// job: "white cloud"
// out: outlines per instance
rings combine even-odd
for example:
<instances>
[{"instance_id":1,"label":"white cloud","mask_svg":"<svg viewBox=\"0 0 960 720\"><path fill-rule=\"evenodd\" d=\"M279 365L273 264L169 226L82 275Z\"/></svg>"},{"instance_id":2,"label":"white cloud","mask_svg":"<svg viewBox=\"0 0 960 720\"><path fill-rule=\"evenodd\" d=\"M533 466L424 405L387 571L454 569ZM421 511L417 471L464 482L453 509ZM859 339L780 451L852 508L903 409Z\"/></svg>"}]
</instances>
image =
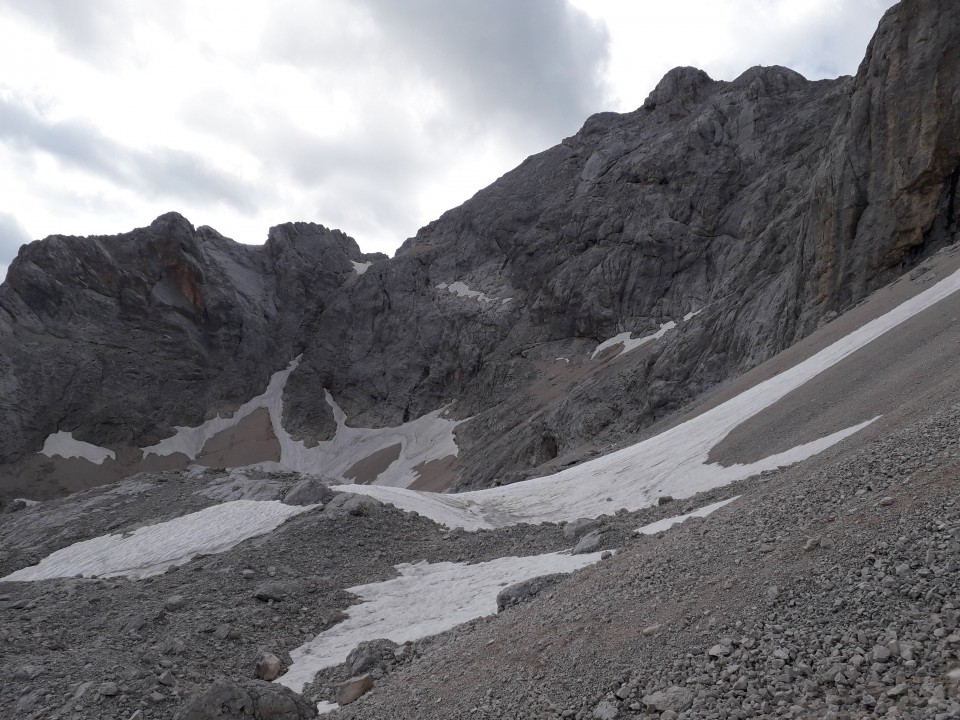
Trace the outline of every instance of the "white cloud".
<instances>
[{"instance_id":1,"label":"white cloud","mask_svg":"<svg viewBox=\"0 0 960 720\"><path fill-rule=\"evenodd\" d=\"M367 249L391 252L422 225L455 206L519 162L574 132L592 111L634 109L668 68L681 64L701 65L716 78L732 77L756 62L788 64L810 76L853 71L886 0L736 0L730 3L678 0L666 5L609 0L491 0L481 3L417 0L399 4L383 0L245 0L167 0L92 0L82 3L38 0L0 5L0 192L25 235L116 233L143 225L170 209L243 242L263 242L269 226L289 220L309 220L344 229ZM14 250L0 244L0 263L9 262Z\"/></svg>"},{"instance_id":2,"label":"white cloud","mask_svg":"<svg viewBox=\"0 0 960 720\"><path fill-rule=\"evenodd\" d=\"M795 70L811 80L855 73L878 22L893 0L731 0L721 3L710 0L677 0L667 3L640 3L629 0L570 0L574 5L607 25L611 37L608 82L613 91L610 110L627 111L637 108L662 76L674 66L693 66L703 69L715 80L732 80L754 65L782 65Z\"/></svg>"}]
</instances>

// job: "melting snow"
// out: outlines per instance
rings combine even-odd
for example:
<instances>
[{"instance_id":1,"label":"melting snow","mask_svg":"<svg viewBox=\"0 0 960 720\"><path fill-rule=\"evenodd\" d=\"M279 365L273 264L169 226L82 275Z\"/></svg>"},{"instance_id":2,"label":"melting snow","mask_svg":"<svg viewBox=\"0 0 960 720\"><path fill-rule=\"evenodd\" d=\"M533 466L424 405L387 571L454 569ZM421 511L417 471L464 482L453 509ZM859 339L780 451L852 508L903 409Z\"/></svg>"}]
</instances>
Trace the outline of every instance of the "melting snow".
<instances>
[{"instance_id":1,"label":"melting snow","mask_svg":"<svg viewBox=\"0 0 960 720\"><path fill-rule=\"evenodd\" d=\"M726 505L741 497L739 495L725 500L705 506L686 514L662 519L644 526L636 530L637 533L648 535L653 535L666 530L677 524L681 523L692 517L704 518Z\"/></svg>"},{"instance_id":2,"label":"melting snow","mask_svg":"<svg viewBox=\"0 0 960 720\"><path fill-rule=\"evenodd\" d=\"M355 271L358 276L364 274L368 268L372 265L372 261L360 262L355 261L351 261L352 264Z\"/></svg>"},{"instance_id":3,"label":"melting snow","mask_svg":"<svg viewBox=\"0 0 960 720\"><path fill-rule=\"evenodd\" d=\"M317 704L317 710L318 714L324 714L332 712L338 710L340 706L336 703L333 703L324 701Z\"/></svg>"},{"instance_id":4,"label":"melting snow","mask_svg":"<svg viewBox=\"0 0 960 720\"><path fill-rule=\"evenodd\" d=\"M643 346L660 338L676 326L675 321L669 321L660 325L657 331L649 335L634 339L631 338L632 333L628 331L617 335L599 344L592 354L590 359L594 359L605 350L618 344L623 343L623 348L620 354L624 354Z\"/></svg>"},{"instance_id":5,"label":"melting snow","mask_svg":"<svg viewBox=\"0 0 960 720\"><path fill-rule=\"evenodd\" d=\"M71 432L60 431L48 436L45 441L40 453L48 457L59 456L65 458L81 458L97 464L102 464L107 458L115 460L116 456L114 451L85 442L74 439Z\"/></svg>"},{"instance_id":6,"label":"melting snow","mask_svg":"<svg viewBox=\"0 0 960 720\"><path fill-rule=\"evenodd\" d=\"M380 428L356 428L347 426L347 416L328 392L324 390L326 399L332 409L337 428L334 438L311 447L293 439L283 428L283 389L290 374L299 364L299 356L283 370L273 374L265 392L243 404L230 418L216 417L196 427L177 427L174 435L144 449L144 454L168 455L179 452L194 460L198 456L206 442L222 431L234 426L257 409L266 408L281 449L280 464L288 469L305 473L315 473L335 478L340 477L355 464L380 450L399 444L401 448L399 457L377 477L374 484L402 487L412 484L418 477L417 465L459 454L453 431L460 422L442 417L442 408L399 426Z\"/></svg>"},{"instance_id":7,"label":"melting snow","mask_svg":"<svg viewBox=\"0 0 960 720\"><path fill-rule=\"evenodd\" d=\"M635 445L551 475L497 488L447 495L421 493L405 489L362 486L341 486L341 490L370 495L403 509L417 512L449 527L472 529L506 526L522 522L557 522L609 514L621 507L634 510L652 505L661 494L684 498L772 469L799 462L828 448L873 422L876 418L747 465L722 466L706 463L709 451L733 429L885 333L960 289L959 271L793 367L686 422Z\"/></svg>"},{"instance_id":8,"label":"melting snow","mask_svg":"<svg viewBox=\"0 0 960 720\"><path fill-rule=\"evenodd\" d=\"M129 533L108 535L76 543L51 554L36 565L21 569L0 579L4 581L32 581L80 575L105 577L122 576L141 578L162 573L170 566L183 564L199 553L212 554L226 551L244 540L272 531L290 517L309 510L315 506L289 506L276 501L261 502L241 500L217 505L165 522L139 528Z\"/></svg>"},{"instance_id":9,"label":"melting snow","mask_svg":"<svg viewBox=\"0 0 960 720\"><path fill-rule=\"evenodd\" d=\"M505 304L513 298L508 298L502 299L489 296L481 292L470 289L466 284L461 281L456 281L451 283L442 282L435 286L438 289L445 290L460 297L475 299L482 302L491 303L499 302Z\"/></svg>"},{"instance_id":10,"label":"melting snow","mask_svg":"<svg viewBox=\"0 0 960 720\"><path fill-rule=\"evenodd\" d=\"M381 582L348 588L364 601L347 609L348 618L289 653L293 662L286 674L276 680L299 693L320 669L339 665L359 642L384 637L398 643L438 634L470 620L497 612L496 597L504 587L545 574L568 573L599 561L601 553L574 555L551 553L526 557L507 557L471 565L450 562L407 564L397 565L401 577Z\"/></svg>"},{"instance_id":11,"label":"melting snow","mask_svg":"<svg viewBox=\"0 0 960 720\"><path fill-rule=\"evenodd\" d=\"M325 390L327 402L331 406L337 425L336 433L333 439L321 442L309 449L303 443L292 440L286 432L278 433L282 450L281 463L300 472L321 474L331 477L340 477L355 464L382 449L400 444L400 456L376 477L374 484L397 487L407 487L417 479L418 474L414 469L417 465L459 454L453 431L460 422L441 417L443 409L434 411L400 426L380 428L356 428L347 426L345 413Z\"/></svg>"}]
</instances>

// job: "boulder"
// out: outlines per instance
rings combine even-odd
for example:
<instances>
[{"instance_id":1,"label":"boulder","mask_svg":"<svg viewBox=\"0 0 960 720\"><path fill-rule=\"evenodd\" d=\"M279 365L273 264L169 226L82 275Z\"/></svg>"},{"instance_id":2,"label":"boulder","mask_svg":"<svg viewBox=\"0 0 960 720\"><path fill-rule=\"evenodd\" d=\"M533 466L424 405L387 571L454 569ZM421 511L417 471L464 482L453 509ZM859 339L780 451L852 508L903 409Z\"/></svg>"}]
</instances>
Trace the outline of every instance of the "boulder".
<instances>
[{"instance_id":1,"label":"boulder","mask_svg":"<svg viewBox=\"0 0 960 720\"><path fill-rule=\"evenodd\" d=\"M566 576L561 573L537 577L508 586L497 595L497 607L499 613L508 607L533 598L545 589L553 586Z\"/></svg>"},{"instance_id":2,"label":"boulder","mask_svg":"<svg viewBox=\"0 0 960 720\"><path fill-rule=\"evenodd\" d=\"M264 651L258 654L255 660L255 676L260 679L267 681L271 681L275 679L280 675L282 668L282 663L280 659L272 653Z\"/></svg>"},{"instance_id":3,"label":"boulder","mask_svg":"<svg viewBox=\"0 0 960 720\"><path fill-rule=\"evenodd\" d=\"M679 686L672 686L665 689L657 691L643 697L642 700L646 707L648 713L672 711L680 713L688 709L693 703L695 695L691 689Z\"/></svg>"},{"instance_id":4,"label":"boulder","mask_svg":"<svg viewBox=\"0 0 960 720\"><path fill-rule=\"evenodd\" d=\"M394 659L398 644L390 640L381 638L359 643L348 655L346 662L352 676L357 676L379 667L382 668Z\"/></svg>"},{"instance_id":5,"label":"boulder","mask_svg":"<svg viewBox=\"0 0 960 720\"><path fill-rule=\"evenodd\" d=\"M371 674L367 673L359 676L352 677L339 685L337 693L337 703L342 706L353 702L371 689L374 684L374 679Z\"/></svg>"},{"instance_id":6,"label":"boulder","mask_svg":"<svg viewBox=\"0 0 960 720\"><path fill-rule=\"evenodd\" d=\"M565 539L572 542L576 540L585 534L599 528L601 524L599 520L587 518L579 518L579 519L568 522L563 526L563 535Z\"/></svg>"},{"instance_id":7,"label":"boulder","mask_svg":"<svg viewBox=\"0 0 960 720\"><path fill-rule=\"evenodd\" d=\"M308 477L295 484L282 499L283 504L301 506L328 503L336 494L329 489L330 482L317 477Z\"/></svg>"},{"instance_id":8,"label":"boulder","mask_svg":"<svg viewBox=\"0 0 960 720\"><path fill-rule=\"evenodd\" d=\"M581 538L573 549L571 554L583 554L597 551L602 547L602 532L598 530L594 530Z\"/></svg>"},{"instance_id":9,"label":"boulder","mask_svg":"<svg viewBox=\"0 0 960 720\"><path fill-rule=\"evenodd\" d=\"M257 680L246 680L236 681L226 678L219 678L203 691L180 706L174 716L174 720L304 720L318 716L316 708L290 689L278 684Z\"/></svg>"}]
</instances>

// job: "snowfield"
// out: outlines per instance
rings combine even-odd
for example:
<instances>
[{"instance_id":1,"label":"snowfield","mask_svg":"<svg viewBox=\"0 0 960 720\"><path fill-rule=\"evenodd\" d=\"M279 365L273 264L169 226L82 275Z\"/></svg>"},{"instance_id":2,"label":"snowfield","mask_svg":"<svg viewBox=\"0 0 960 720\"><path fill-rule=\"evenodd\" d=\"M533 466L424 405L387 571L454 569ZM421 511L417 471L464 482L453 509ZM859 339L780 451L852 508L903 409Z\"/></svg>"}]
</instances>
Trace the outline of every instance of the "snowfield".
<instances>
[{"instance_id":1,"label":"snowfield","mask_svg":"<svg viewBox=\"0 0 960 720\"><path fill-rule=\"evenodd\" d=\"M374 484L407 487L418 478L417 465L459 454L453 431L460 422L443 417L444 409L439 409L399 426L382 428L358 428L347 426L347 416L328 392L324 391L327 402L331 408L337 425L335 437L309 448L301 441L293 440L282 426L282 394L289 375L299 364L299 356L284 369L273 374L265 391L243 404L230 418L216 417L196 427L177 427L175 434L143 450L144 454L168 455L182 453L192 460L199 456L205 444L219 433L237 425L242 419L261 408L268 409L272 426L281 448L280 465L297 472L318 474L347 481L343 474L360 461L379 451L400 445L399 456L374 479Z\"/></svg>"},{"instance_id":2,"label":"snowfield","mask_svg":"<svg viewBox=\"0 0 960 720\"><path fill-rule=\"evenodd\" d=\"M521 523L562 522L582 517L596 517L623 508L637 510L654 504L659 496L670 495L680 499L729 484L767 470L799 462L834 445L877 419L872 419L751 464L726 467L706 463L710 450L734 428L892 329L960 289L960 270L791 368L692 419L647 440L555 474L502 487L449 495L428 494L405 489L364 486L339 486L340 490L368 495L406 510L416 512L448 526L473 530Z\"/></svg>"},{"instance_id":3,"label":"snowfield","mask_svg":"<svg viewBox=\"0 0 960 720\"><path fill-rule=\"evenodd\" d=\"M217 505L165 522L139 528L129 533L109 535L79 542L52 553L36 565L21 569L0 579L4 581L33 581L62 577L85 576L142 578L162 573L170 566L184 564L199 553L212 554L226 551L244 540L270 532L291 517L311 509L316 506L289 506L276 501L257 501L241 500Z\"/></svg>"},{"instance_id":4,"label":"snowfield","mask_svg":"<svg viewBox=\"0 0 960 720\"><path fill-rule=\"evenodd\" d=\"M85 459L96 464L101 464L107 459L116 460L114 451L85 442L74 439L71 432L60 431L50 435L46 439L40 453L48 457L78 458Z\"/></svg>"},{"instance_id":5,"label":"snowfield","mask_svg":"<svg viewBox=\"0 0 960 720\"><path fill-rule=\"evenodd\" d=\"M348 592L358 595L364 601L347 609L348 618L289 653L293 662L286 673L275 681L299 692L321 670L344 662L350 652L362 641L383 638L402 643L438 634L470 620L497 613L496 596L507 586L546 574L567 573L600 561L600 552L576 555L553 553L524 557L507 557L470 565L452 562L405 564L396 566L401 576L390 580L348 588Z\"/></svg>"}]
</instances>

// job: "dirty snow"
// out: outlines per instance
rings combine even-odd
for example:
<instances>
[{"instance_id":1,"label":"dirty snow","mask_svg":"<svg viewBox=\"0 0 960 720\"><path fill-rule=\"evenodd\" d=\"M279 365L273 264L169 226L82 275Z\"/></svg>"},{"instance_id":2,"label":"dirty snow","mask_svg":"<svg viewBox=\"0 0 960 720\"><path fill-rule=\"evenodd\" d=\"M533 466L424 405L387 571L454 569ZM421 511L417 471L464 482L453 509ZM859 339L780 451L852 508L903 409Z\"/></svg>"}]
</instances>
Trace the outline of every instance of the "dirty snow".
<instances>
[{"instance_id":1,"label":"dirty snow","mask_svg":"<svg viewBox=\"0 0 960 720\"><path fill-rule=\"evenodd\" d=\"M364 274L368 268L372 265L372 261L360 262L350 260L355 271L358 276Z\"/></svg>"},{"instance_id":2,"label":"dirty snow","mask_svg":"<svg viewBox=\"0 0 960 720\"><path fill-rule=\"evenodd\" d=\"M348 588L348 592L357 595L364 601L347 609L347 619L318 635L311 641L291 651L292 664L286 673L276 681L298 692L323 668L335 666L345 661L350 651L361 641L384 638L400 643L438 634L475 618L497 613L496 597L504 587L545 574L567 573L597 562L602 554L598 553L576 555L554 553L524 557L507 557L471 565L450 562L403 564L397 566L400 576L391 580Z\"/></svg>"},{"instance_id":3,"label":"dirty snow","mask_svg":"<svg viewBox=\"0 0 960 720\"><path fill-rule=\"evenodd\" d=\"M498 488L447 495L420 493L406 489L360 486L340 486L345 491L370 495L405 510L417 512L450 527L473 529L496 527L520 523L559 522L611 513L620 508L635 510L650 506L663 494L682 499L768 470L799 462L828 448L873 422L875 418L748 465L721 466L707 463L708 453L733 429L885 333L960 289L960 270L935 285L860 328L797 365L686 422L649 439L555 474Z\"/></svg>"},{"instance_id":4,"label":"dirty snow","mask_svg":"<svg viewBox=\"0 0 960 720\"><path fill-rule=\"evenodd\" d=\"M45 441L40 453L48 457L78 458L85 459L96 464L101 464L107 459L116 460L116 455L112 450L74 439L71 432L59 431L48 436Z\"/></svg>"},{"instance_id":5,"label":"dirty snow","mask_svg":"<svg viewBox=\"0 0 960 720\"><path fill-rule=\"evenodd\" d=\"M456 281L449 284L445 282L440 283L435 287L441 290L445 290L460 297L475 299L481 302L490 303L495 303L499 302L505 304L513 298L508 298L502 299L489 296L481 292L470 289L466 284L461 281Z\"/></svg>"},{"instance_id":6,"label":"dirty snow","mask_svg":"<svg viewBox=\"0 0 960 720\"><path fill-rule=\"evenodd\" d=\"M667 530L675 525L683 522L692 517L703 518L739 498L741 496L736 496L731 498L708 505L683 515L666 518L646 525L636 530L637 533L648 535L654 535L660 532Z\"/></svg>"},{"instance_id":7,"label":"dirty snow","mask_svg":"<svg viewBox=\"0 0 960 720\"><path fill-rule=\"evenodd\" d=\"M618 344L623 343L623 348L619 354L624 354L643 346L660 338L676 326L675 321L669 321L662 323L657 331L649 335L633 339L631 338L632 332L627 332L621 333L599 344L592 354L590 359L596 359L597 356L605 350Z\"/></svg>"},{"instance_id":8,"label":"dirty snow","mask_svg":"<svg viewBox=\"0 0 960 720\"><path fill-rule=\"evenodd\" d=\"M337 703L333 703L325 701L317 703L317 710L318 714L324 714L333 712L338 710L340 707Z\"/></svg>"},{"instance_id":9,"label":"dirty snow","mask_svg":"<svg viewBox=\"0 0 960 720\"><path fill-rule=\"evenodd\" d=\"M290 374L299 364L299 355L285 369L273 374L265 392L246 402L230 417L216 417L196 427L177 427L174 435L144 449L144 454L168 455L179 452L194 460L199 455L206 442L224 430L234 426L258 408L268 409L273 430L281 448L280 465L294 471L318 474L345 480L343 474L355 464L376 452L397 444L401 446L400 455L373 483L406 488L420 476L415 470L419 464L459 454L453 430L461 422L443 417L444 409L439 409L399 426L380 428L358 428L347 426L347 416L328 391L324 390L326 400L332 410L337 426L336 434L332 439L308 448L303 442L294 440L283 427L283 389Z\"/></svg>"},{"instance_id":10,"label":"dirty snow","mask_svg":"<svg viewBox=\"0 0 960 720\"><path fill-rule=\"evenodd\" d=\"M123 576L141 578L162 573L170 566L183 564L199 553L212 554L226 551L244 540L272 531L290 517L309 510L316 506L289 506L276 501L259 502L243 500L216 505L172 520L139 528L129 533L108 535L76 543L50 554L36 565L21 569L0 579L4 581L32 581L79 575L104 577Z\"/></svg>"},{"instance_id":11,"label":"dirty snow","mask_svg":"<svg viewBox=\"0 0 960 720\"><path fill-rule=\"evenodd\" d=\"M453 431L460 422L442 417L444 409L439 409L399 426L380 428L357 428L348 426L346 415L329 393L325 391L326 400L332 409L337 426L336 434L331 440L319 442L315 447L308 448L301 442L293 441L285 431L277 432L281 447L281 463L299 472L323 474L328 477L341 478L354 464L380 450L399 444L401 448L399 457L374 480L374 484L396 487L407 487L420 477L414 468L423 463L457 455L459 451Z\"/></svg>"}]
</instances>

